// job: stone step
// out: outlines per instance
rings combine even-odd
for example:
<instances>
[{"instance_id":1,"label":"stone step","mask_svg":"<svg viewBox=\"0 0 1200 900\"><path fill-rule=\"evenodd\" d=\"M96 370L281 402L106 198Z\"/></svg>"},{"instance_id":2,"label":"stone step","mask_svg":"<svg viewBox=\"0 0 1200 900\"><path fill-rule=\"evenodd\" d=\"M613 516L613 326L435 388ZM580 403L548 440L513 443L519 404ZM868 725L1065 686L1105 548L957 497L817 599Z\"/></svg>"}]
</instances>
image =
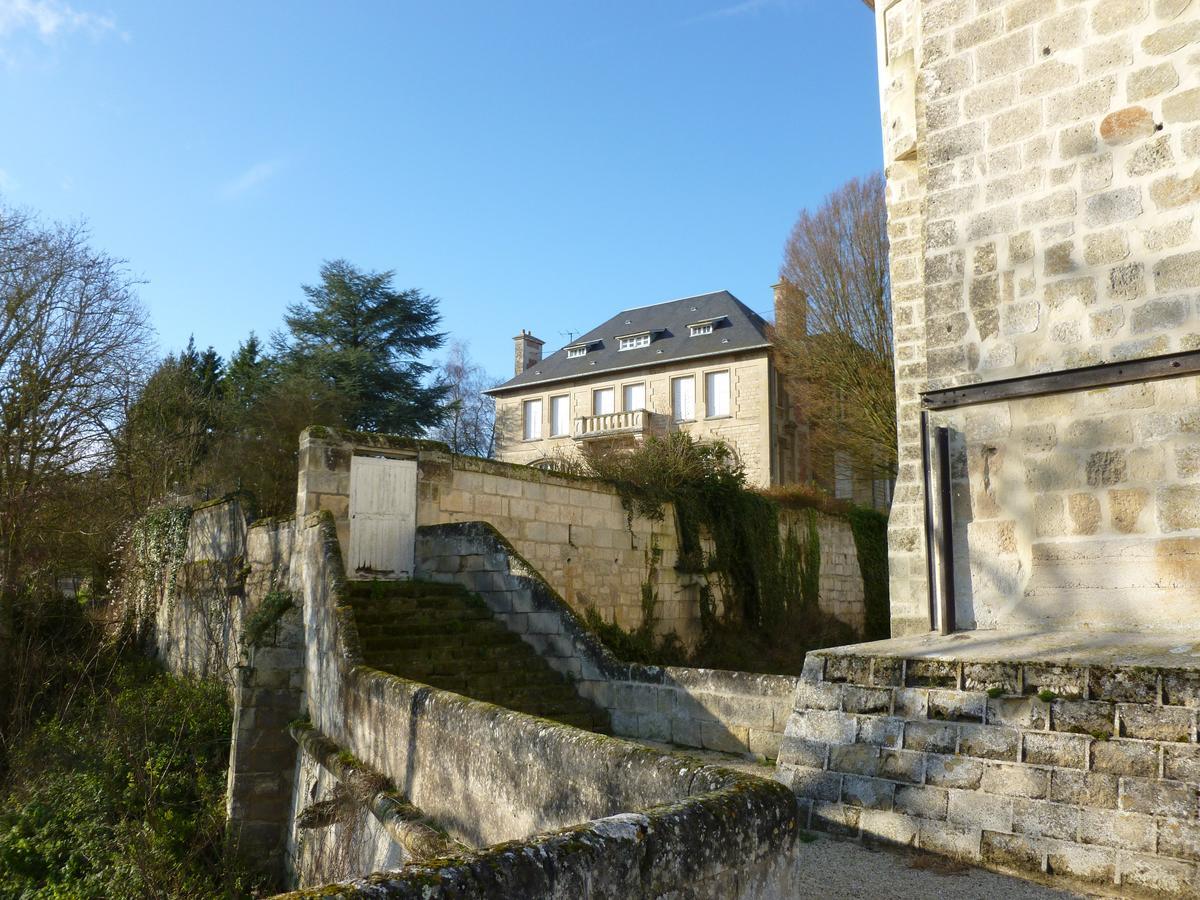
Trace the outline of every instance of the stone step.
<instances>
[{"instance_id":1,"label":"stone step","mask_svg":"<svg viewBox=\"0 0 1200 900\"><path fill-rule=\"evenodd\" d=\"M402 616L405 623L416 625L441 626L448 623L464 621L492 621L491 615L487 610L468 606L441 606L437 608L419 607L410 609L394 605L373 604L368 607L355 607L355 618L361 633L374 628L393 627L397 622L397 618Z\"/></svg>"},{"instance_id":2,"label":"stone step","mask_svg":"<svg viewBox=\"0 0 1200 900\"><path fill-rule=\"evenodd\" d=\"M387 598L423 598L463 596L468 593L459 585L451 583L420 581L346 581L345 592L353 600Z\"/></svg>"},{"instance_id":3,"label":"stone step","mask_svg":"<svg viewBox=\"0 0 1200 900\"><path fill-rule=\"evenodd\" d=\"M492 620L482 620L467 618L448 618L441 622L431 623L404 618L385 625L369 625L359 628L360 640L467 634L486 634L499 636L512 635L503 625Z\"/></svg>"},{"instance_id":4,"label":"stone step","mask_svg":"<svg viewBox=\"0 0 1200 900\"><path fill-rule=\"evenodd\" d=\"M528 644L494 618L482 600L458 586L412 582L350 582L346 591L354 611L363 655L369 665L397 675L525 713L546 717L589 730L609 732L607 714L577 694L569 681L553 668Z\"/></svg>"},{"instance_id":5,"label":"stone step","mask_svg":"<svg viewBox=\"0 0 1200 900\"><path fill-rule=\"evenodd\" d=\"M398 647L418 647L441 640L450 642L464 636L487 638L498 643L511 643L522 639L497 622L454 622L441 625L410 625L401 622L384 629L370 628L359 629L359 640L365 643L380 644L393 643Z\"/></svg>"}]
</instances>

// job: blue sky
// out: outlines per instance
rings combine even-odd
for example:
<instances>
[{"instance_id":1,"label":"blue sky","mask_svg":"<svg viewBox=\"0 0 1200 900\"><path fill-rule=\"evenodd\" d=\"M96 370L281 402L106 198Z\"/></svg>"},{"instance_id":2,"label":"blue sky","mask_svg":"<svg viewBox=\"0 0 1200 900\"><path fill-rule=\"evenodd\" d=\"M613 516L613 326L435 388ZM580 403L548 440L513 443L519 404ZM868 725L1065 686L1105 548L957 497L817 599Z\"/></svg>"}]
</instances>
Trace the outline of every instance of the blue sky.
<instances>
[{"instance_id":1,"label":"blue sky","mask_svg":"<svg viewBox=\"0 0 1200 900\"><path fill-rule=\"evenodd\" d=\"M0 0L0 198L53 219L87 219L96 245L129 261L164 351L181 347L190 335L226 355L252 330L268 335L325 258L344 257L365 268L396 270L398 287L418 287L440 299L445 328L497 377L511 374L511 335L527 327L553 348L623 308L727 288L757 310L768 310L782 245L796 214L843 181L881 166L872 17L860 0L618 0L519 2L168 2Z\"/></svg>"}]
</instances>

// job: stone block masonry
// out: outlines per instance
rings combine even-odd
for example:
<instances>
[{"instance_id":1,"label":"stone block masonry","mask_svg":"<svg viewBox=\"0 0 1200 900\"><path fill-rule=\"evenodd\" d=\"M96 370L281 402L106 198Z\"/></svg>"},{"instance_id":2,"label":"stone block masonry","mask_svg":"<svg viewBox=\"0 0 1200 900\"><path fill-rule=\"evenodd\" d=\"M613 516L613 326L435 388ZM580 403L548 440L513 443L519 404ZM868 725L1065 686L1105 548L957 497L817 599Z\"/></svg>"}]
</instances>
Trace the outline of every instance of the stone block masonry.
<instances>
[{"instance_id":1,"label":"stone block masonry","mask_svg":"<svg viewBox=\"0 0 1200 900\"><path fill-rule=\"evenodd\" d=\"M659 753L616 739L503 709L368 668L360 655L354 611L342 601L344 578L333 519L328 513L307 516L298 529L292 561L293 577L302 598L307 650L305 676L311 725L363 765L391 780L391 787L459 841L482 849L340 885L299 891L296 897L340 896L592 898L610 897L661 898L681 889L698 898L783 898L795 896L796 805L789 791L769 781ZM330 830L315 828L306 840L323 841ZM312 782L302 767L297 776L299 785ZM290 846L296 859L298 836L293 829ZM361 858L381 858L366 847ZM308 847L309 857L321 856L320 848Z\"/></svg>"},{"instance_id":2,"label":"stone block masonry","mask_svg":"<svg viewBox=\"0 0 1200 900\"><path fill-rule=\"evenodd\" d=\"M967 646L935 638L896 640L809 654L779 755L778 778L793 788L812 828L926 850L995 869L1036 876L1052 876L1121 890L1122 895L1196 896L1200 891L1200 746L1196 740L1200 670L1174 667L1170 654L1160 666L1123 665L1120 647L1053 652L1053 639L988 649L986 639Z\"/></svg>"},{"instance_id":3,"label":"stone block masonry","mask_svg":"<svg viewBox=\"0 0 1200 900\"><path fill-rule=\"evenodd\" d=\"M289 589L294 527L292 520L248 524L248 508L243 497L235 495L195 507L189 519L186 545L178 571L164 576L171 587L155 611L154 643L157 657L174 674L217 680L228 687L233 708L233 727L226 797L230 841L272 883L284 883L284 850L288 829L292 773L297 749L286 728L303 710L303 658L304 634L298 605L285 609L258 634L256 641L247 641L247 628L272 593Z\"/></svg>"},{"instance_id":4,"label":"stone block masonry","mask_svg":"<svg viewBox=\"0 0 1200 900\"><path fill-rule=\"evenodd\" d=\"M1200 49L1200 7L1192 0L896 0L876 3L896 346L900 472L890 523L893 635L928 629L919 394L928 390L1200 349L1200 224L1200 83L1193 60ZM1136 553L1123 557L1120 578L1106 584L1072 574L1068 592L1054 599L1064 620L1076 609L1103 628L1148 625L1180 615L1177 605L1141 604L1142 615L1103 590L1122 586L1136 590L1161 580L1161 557L1179 558L1171 541L1200 537L1191 499L1200 473L1190 464L1197 435L1188 415L1200 402L1193 382L1134 386L1087 397L982 407L932 423L950 425L970 443L955 520L970 531L958 543L963 591L993 595L981 609L964 611L967 626L1008 627L1031 623L1040 616L1007 615L1038 576L1038 545L1097 544L1081 553L1101 558L1100 542L1115 534ZM1195 600L1182 614L1200 612Z\"/></svg>"},{"instance_id":5,"label":"stone block masonry","mask_svg":"<svg viewBox=\"0 0 1200 900\"><path fill-rule=\"evenodd\" d=\"M355 453L407 454L418 460L418 526L485 520L495 527L573 609L580 613L590 609L630 631L642 623L642 586L652 580L657 593L656 631L660 636L674 631L686 645L693 646L700 636L700 589L703 577L677 570L679 544L671 509L659 521L629 514L614 487L595 480L555 474L521 465L451 455L443 445L372 435L339 434L327 429L309 429L301 436L299 498L301 515L325 509L334 515L341 544L348 547L350 467ZM866 618L862 583L849 526L842 520L819 516L822 553L821 608L860 631ZM658 554L651 580L652 556Z\"/></svg>"},{"instance_id":6,"label":"stone block masonry","mask_svg":"<svg viewBox=\"0 0 1200 900\"><path fill-rule=\"evenodd\" d=\"M417 565L419 577L458 583L482 597L498 620L537 650L550 665L572 679L579 694L607 710L615 735L772 759L776 757L798 682L793 677L673 667L646 666L621 662L591 633L543 577L526 563L498 531L484 522L422 527L418 532Z\"/></svg>"}]
</instances>

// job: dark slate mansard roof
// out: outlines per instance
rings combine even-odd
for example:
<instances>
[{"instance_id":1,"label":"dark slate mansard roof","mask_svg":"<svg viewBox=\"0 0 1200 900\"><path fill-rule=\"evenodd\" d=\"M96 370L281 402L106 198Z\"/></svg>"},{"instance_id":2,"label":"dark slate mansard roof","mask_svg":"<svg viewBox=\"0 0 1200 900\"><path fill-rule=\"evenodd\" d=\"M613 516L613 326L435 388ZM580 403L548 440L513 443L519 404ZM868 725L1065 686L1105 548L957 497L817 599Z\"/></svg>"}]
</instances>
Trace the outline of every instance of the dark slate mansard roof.
<instances>
[{"instance_id":1,"label":"dark slate mansard roof","mask_svg":"<svg viewBox=\"0 0 1200 900\"><path fill-rule=\"evenodd\" d=\"M703 357L770 347L767 322L726 290L623 311L596 328L544 358L538 363L506 382L484 393L500 394L548 383L578 379L621 370L642 369ZM648 347L619 351L617 338L651 331L653 339ZM688 325L721 318L710 334L690 338ZM583 357L567 358L567 347L578 347L589 345L588 352Z\"/></svg>"}]
</instances>

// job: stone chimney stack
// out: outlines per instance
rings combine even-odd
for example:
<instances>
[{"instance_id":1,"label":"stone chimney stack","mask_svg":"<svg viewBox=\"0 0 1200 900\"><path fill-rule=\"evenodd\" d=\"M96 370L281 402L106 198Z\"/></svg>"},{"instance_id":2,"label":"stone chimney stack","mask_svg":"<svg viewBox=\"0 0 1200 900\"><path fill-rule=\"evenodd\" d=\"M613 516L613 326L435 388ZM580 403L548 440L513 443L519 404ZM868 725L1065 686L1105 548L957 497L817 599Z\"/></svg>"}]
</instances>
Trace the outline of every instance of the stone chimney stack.
<instances>
[{"instance_id":1,"label":"stone chimney stack","mask_svg":"<svg viewBox=\"0 0 1200 900\"><path fill-rule=\"evenodd\" d=\"M534 337L528 330L524 330L514 338L514 374L519 375L526 369L535 365L542 360L543 341Z\"/></svg>"},{"instance_id":2,"label":"stone chimney stack","mask_svg":"<svg viewBox=\"0 0 1200 900\"><path fill-rule=\"evenodd\" d=\"M781 280L772 286L774 294L775 327L777 332L786 336L801 336L807 334L807 299L800 289L785 279Z\"/></svg>"}]
</instances>

